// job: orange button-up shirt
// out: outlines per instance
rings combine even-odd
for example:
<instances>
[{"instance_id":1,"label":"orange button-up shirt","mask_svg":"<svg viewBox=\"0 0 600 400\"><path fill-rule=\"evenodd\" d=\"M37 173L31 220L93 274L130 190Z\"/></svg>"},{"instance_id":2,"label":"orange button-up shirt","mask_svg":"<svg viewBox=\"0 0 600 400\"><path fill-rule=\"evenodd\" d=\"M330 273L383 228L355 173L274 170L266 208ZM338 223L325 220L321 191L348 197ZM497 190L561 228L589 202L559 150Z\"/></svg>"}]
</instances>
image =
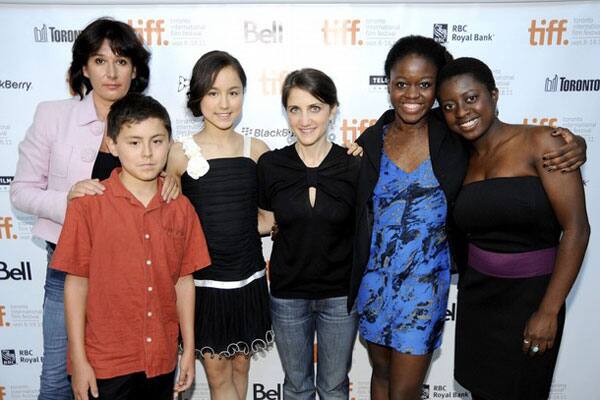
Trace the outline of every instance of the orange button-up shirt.
<instances>
[{"instance_id":1,"label":"orange button-up shirt","mask_svg":"<svg viewBox=\"0 0 600 400\"><path fill-rule=\"evenodd\" d=\"M205 238L197 215L188 199L182 195L166 204L160 196L161 183L152 201L145 207L124 187L118 176L120 169L115 169L109 178L102 183L106 186L105 194L74 199L69 204L64 225L51 264L52 268L74 275L88 278L88 290L85 329L85 348L87 357L98 378L104 379L143 371L150 377L172 372L176 366L179 329L175 285L180 277L189 274L210 264ZM67 369L71 373L70 356Z\"/></svg>"}]
</instances>

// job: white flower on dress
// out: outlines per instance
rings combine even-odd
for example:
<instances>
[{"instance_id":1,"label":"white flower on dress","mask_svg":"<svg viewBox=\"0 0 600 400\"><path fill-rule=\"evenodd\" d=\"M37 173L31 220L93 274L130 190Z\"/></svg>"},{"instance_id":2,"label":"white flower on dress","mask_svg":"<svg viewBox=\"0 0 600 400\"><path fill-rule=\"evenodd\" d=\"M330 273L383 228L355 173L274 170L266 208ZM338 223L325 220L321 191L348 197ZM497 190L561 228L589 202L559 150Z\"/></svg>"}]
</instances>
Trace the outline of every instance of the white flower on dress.
<instances>
[{"instance_id":1,"label":"white flower on dress","mask_svg":"<svg viewBox=\"0 0 600 400\"><path fill-rule=\"evenodd\" d=\"M185 138L181 141L183 150L188 159L188 162L186 170L189 176L194 179L198 179L200 177L205 175L209 170L209 165L207 161L203 156L200 148L191 136Z\"/></svg>"}]
</instances>

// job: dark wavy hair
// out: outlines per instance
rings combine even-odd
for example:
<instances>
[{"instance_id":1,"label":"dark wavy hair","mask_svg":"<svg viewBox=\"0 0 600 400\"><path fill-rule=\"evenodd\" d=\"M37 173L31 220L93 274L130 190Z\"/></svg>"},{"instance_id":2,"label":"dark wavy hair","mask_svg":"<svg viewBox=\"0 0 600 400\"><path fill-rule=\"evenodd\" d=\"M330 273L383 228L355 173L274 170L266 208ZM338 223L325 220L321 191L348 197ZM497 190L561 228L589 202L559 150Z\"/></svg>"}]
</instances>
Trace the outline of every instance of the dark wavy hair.
<instances>
[{"instance_id":1,"label":"dark wavy hair","mask_svg":"<svg viewBox=\"0 0 600 400\"><path fill-rule=\"evenodd\" d=\"M462 57L451 62L441 69L438 75L438 91L442 83L456 76L463 75L470 75L478 82L486 86L490 93L497 90L496 84L491 70L485 63L478 59L469 57Z\"/></svg>"},{"instance_id":2,"label":"dark wavy hair","mask_svg":"<svg viewBox=\"0 0 600 400\"><path fill-rule=\"evenodd\" d=\"M211 88L214 83L218 73L225 67L232 67L237 73L242 83L242 86L245 91L247 79L246 75L239 61L227 52L215 50L206 53L200 57L193 68L192 75L190 81L190 88L187 94L188 98L187 106L194 116L198 117L202 116L200 105L202 99Z\"/></svg>"},{"instance_id":3,"label":"dark wavy hair","mask_svg":"<svg viewBox=\"0 0 600 400\"><path fill-rule=\"evenodd\" d=\"M416 54L424 57L433 63L437 67L438 73L448 62L452 61L453 57L446 48L431 38L415 35L411 35L400 38L392 47L389 51L386 58L384 67L386 79L390 80L391 69L401 60L407 56Z\"/></svg>"},{"instance_id":4,"label":"dark wavy hair","mask_svg":"<svg viewBox=\"0 0 600 400\"><path fill-rule=\"evenodd\" d=\"M336 86L331 78L322 71L310 68L293 71L287 75L282 86L282 96L281 98L284 108L287 107L288 98L291 90L295 87L306 91L319 100L327 104L332 108L339 105Z\"/></svg>"},{"instance_id":5,"label":"dark wavy hair","mask_svg":"<svg viewBox=\"0 0 600 400\"><path fill-rule=\"evenodd\" d=\"M112 51L117 55L130 58L137 75L132 81L129 92L140 93L144 91L148 85L150 72L148 64L150 59L150 54L132 28L125 23L108 18L100 18L89 24L77 37L72 48L72 61L68 73L68 81L72 92L78 94L81 99L93 89L90 80L84 76L83 69L92 55L99 50L105 40L108 40Z\"/></svg>"},{"instance_id":6,"label":"dark wavy hair","mask_svg":"<svg viewBox=\"0 0 600 400\"><path fill-rule=\"evenodd\" d=\"M141 122L151 118L156 118L162 121L168 133L169 139L171 138L172 130L170 118L168 112L162 104L152 97L137 93L130 93L112 104L110 111L107 117L107 135L116 143L118 136L124 124L132 124Z\"/></svg>"}]
</instances>

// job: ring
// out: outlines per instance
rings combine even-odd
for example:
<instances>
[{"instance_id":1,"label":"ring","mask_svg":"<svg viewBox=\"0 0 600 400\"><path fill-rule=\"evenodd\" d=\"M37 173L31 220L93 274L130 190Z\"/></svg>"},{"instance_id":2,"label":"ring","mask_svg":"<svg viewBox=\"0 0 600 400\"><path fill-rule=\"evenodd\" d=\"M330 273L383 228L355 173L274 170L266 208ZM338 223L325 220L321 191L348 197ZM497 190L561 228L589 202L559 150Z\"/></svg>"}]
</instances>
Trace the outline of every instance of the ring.
<instances>
[{"instance_id":1,"label":"ring","mask_svg":"<svg viewBox=\"0 0 600 400\"><path fill-rule=\"evenodd\" d=\"M530 341L526 339L524 339L523 342L525 344L530 344Z\"/></svg>"},{"instance_id":2,"label":"ring","mask_svg":"<svg viewBox=\"0 0 600 400\"><path fill-rule=\"evenodd\" d=\"M539 351L539 347L538 345L534 345L531 349L531 350L533 353L537 353Z\"/></svg>"}]
</instances>

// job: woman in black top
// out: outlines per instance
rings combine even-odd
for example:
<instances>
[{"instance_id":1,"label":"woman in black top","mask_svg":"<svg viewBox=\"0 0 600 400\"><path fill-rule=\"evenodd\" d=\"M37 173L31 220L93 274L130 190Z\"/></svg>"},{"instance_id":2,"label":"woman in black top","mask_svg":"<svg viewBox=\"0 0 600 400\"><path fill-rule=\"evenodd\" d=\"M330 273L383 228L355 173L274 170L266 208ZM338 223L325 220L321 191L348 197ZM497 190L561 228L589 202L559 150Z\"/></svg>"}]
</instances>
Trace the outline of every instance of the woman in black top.
<instances>
[{"instance_id":1,"label":"woman in black top","mask_svg":"<svg viewBox=\"0 0 600 400\"><path fill-rule=\"evenodd\" d=\"M327 140L327 131L336 113L338 104L335 84L325 73L312 69L303 69L289 74L284 81L282 99L290 126L297 139L295 144L264 154L258 162L259 188L259 207L274 213L278 226L270 262L270 277L272 317L275 340L285 373L283 389L285 398L302 399L314 398L316 389L321 399L348 398L351 357L357 326L356 310L348 312L346 307L351 266L355 199L359 160L347 154L345 149ZM317 335L317 376L315 389L313 350L315 331Z\"/></svg>"}]
</instances>

